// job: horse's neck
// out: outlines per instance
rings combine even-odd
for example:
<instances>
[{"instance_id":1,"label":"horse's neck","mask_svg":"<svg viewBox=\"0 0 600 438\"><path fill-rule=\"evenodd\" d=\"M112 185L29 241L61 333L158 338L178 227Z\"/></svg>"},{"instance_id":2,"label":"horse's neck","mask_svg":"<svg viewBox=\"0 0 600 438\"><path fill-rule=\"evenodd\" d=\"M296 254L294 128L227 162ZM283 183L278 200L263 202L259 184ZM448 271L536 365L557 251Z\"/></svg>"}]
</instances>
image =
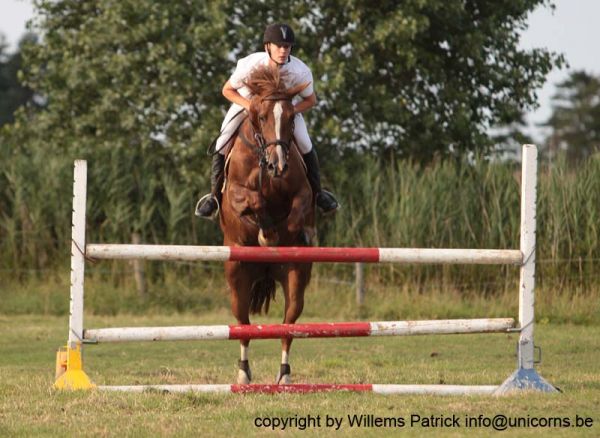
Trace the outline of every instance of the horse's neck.
<instances>
[{"instance_id":1,"label":"horse's neck","mask_svg":"<svg viewBox=\"0 0 600 438\"><path fill-rule=\"evenodd\" d=\"M252 150L251 144L252 145L256 146L255 131L252 126L252 124L249 116L244 119L239 128L238 133L238 139L244 143L250 143L242 145L246 148L250 150L254 153L256 152ZM240 134L245 141L240 138Z\"/></svg>"}]
</instances>

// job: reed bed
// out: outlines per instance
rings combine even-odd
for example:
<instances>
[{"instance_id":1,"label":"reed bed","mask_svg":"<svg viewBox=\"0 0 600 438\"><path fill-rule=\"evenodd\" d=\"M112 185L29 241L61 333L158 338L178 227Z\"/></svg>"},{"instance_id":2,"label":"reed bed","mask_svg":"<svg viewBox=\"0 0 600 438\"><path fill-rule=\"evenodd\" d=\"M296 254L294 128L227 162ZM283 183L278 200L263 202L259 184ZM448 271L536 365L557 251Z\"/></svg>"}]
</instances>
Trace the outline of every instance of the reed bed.
<instances>
[{"instance_id":1,"label":"reed bed","mask_svg":"<svg viewBox=\"0 0 600 438\"><path fill-rule=\"evenodd\" d=\"M345 160L344 167L326 166L327 181L342 200L343 207L333 219L320 219L318 244L332 246L487 248L518 248L520 213L520 167L518 163L494 161L478 158L468 160L435 162L424 166L404 160L383 160L367 156ZM189 163L176 163L164 153L126 153L121 149L104 148L89 154L87 221L89 242L130 243L133 233L139 233L144 243L185 244L219 244L221 237L217 226L192 216L197 195L209 185L204 170L191 168ZM47 277L54 271L68 266L72 188L72 157L55 151L38 153L0 143L0 283ZM584 289L598 284L600 209L600 159L597 155L573 171L561 160L540 168L538 191L538 284L565 290ZM477 289L487 293L512 287L519 270L509 266L400 266L378 265L368 267L369 280L384 284L402 282L424 287L431 281L457 289ZM153 263L147 266L148 281L161 283L172 270L192 282L212 272L189 264L174 265ZM103 262L98 275L113 283L127 280L132 275L118 263ZM344 279L352 276L353 266L323 265L316 268L316 275Z\"/></svg>"}]
</instances>

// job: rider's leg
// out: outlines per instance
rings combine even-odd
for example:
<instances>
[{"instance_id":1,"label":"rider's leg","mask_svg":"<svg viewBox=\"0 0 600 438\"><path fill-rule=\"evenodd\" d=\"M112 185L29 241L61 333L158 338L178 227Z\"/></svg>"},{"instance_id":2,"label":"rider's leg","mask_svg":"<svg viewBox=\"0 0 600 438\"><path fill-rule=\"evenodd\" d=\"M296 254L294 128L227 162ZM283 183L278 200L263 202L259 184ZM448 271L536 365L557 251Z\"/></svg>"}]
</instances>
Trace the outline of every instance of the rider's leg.
<instances>
[{"instance_id":1,"label":"rider's leg","mask_svg":"<svg viewBox=\"0 0 600 438\"><path fill-rule=\"evenodd\" d=\"M304 161L307 167L307 176L312 189L315 195L317 205L325 214L336 210L340 205L332 193L322 189L320 179L320 169L317 155L307 131L306 125L301 114L297 114L295 120L294 137L302 155Z\"/></svg>"},{"instance_id":2,"label":"rider's leg","mask_svg":"<svg viewBox=\"0 0 600 438\"><path fill-rule=\"evenodd\" d=\"M195 214L200 217L209 218L216 212L221 201L221 192L224 179L224 170L225 156L218 152L215 152L212 158L211 171L211 192L200 199L197 204Z\"/></svg>"},{"instance_id":3,"label":"rider's leg","mask_svg":"<svg viewBox=\"0 0 600 438\"><path fill-rule=\"evenodd\" d=\"M207 218L211 218L218 209L221 199L221 192L224 179L224 168L225 158L233 142L233 137L235 133L245 116L241 106L233 104L230 108L221 126L221 133L215 144L216 151L213 156L211 167L211 192L201 197L196 206L195 214L200 217Z\"/></svg>"},{"instance_id":4,"label":"rider's leg","mask_svg":"<svg viewBox=\"0 0 600 438\"><path fill-rule=\"evenodd\" d=\"M325 214L336 210L340 205L332 193L321 188L320 177L320 171L317 154L314 148L309 153L301 155L302 156L307 167L307 176L313 191L316 195L316 204Z\"/></svg>"}]
</instances>

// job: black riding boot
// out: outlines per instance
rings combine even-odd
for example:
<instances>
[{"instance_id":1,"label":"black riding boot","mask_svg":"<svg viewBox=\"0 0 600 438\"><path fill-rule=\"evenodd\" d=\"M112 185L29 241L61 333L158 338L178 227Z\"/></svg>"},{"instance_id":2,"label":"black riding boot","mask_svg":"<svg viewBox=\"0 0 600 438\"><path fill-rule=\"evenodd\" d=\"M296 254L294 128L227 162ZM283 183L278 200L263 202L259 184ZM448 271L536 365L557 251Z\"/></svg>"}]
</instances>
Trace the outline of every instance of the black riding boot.
<instances>
[{"instance_id":1,"label":"black riding boot","mask_svg":"<svg viewBox=\"0 0 600 438\"><path fill-rule=\"evenodd\" d=\"M309 153L302 155L304 161L307 167L307 176L312 189L316 196L316 203L323 213L329 213L334 211L340 206L333 194L325 190L322 190L320 180L320 171L318 159L315 149L313 148Z\"/></svg>"},{"instance_id":2,"label":"black riding boot","mask_svg":"<svg viewBox=\"0 0 600 438\"><path fill-rule=\"evenodd\" d=\"M196 206L195 215L204 218L211 218L219 208L222 196L221 192L224 179L224 172L225 156L219 153L215 153L212 158L211 173L211 193L204 196L199 200Z\"/></svg>"}]
</instances>

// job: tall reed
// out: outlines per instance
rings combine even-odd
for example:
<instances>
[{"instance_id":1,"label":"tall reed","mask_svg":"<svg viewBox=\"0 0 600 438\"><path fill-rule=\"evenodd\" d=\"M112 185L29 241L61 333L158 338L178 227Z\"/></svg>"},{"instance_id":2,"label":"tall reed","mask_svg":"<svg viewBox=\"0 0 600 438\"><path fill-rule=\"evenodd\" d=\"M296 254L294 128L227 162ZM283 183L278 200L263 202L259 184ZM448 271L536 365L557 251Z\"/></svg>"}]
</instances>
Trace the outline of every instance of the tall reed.
<instances>
[{"instance_id":1,"label":"tall reed","mask_svg":"<svg viewBox=\"0 0 600 438\"><path fill-rule=\"evenodd\" d=\"M477 157L469 160L436 162L424 167L406 160L382 159L355 154L337 166L327 163L327 181L342 200L343 207L333 219L319 220L319 244L333 246L419 247L445 248L518 248L520 215L520 166L513 163L493 162ZM105 147L84 151L83 156L89 160L87 221L87 239L94 242L130 242L132 233L139 233L145 243L186 244L220 244L221 236L217 225L193 217L193 207L199 191L208 187L207 171L192 163L180 163L171 158L168 147L156 144L152 149ZM0 141L0 278L7 281L25 279L30 275L44 277L59 269L68 269L70 241L72 162L82 152L62 153L55 149L21 146ZM598 283L600 199L600 158L595 156L573 173L561 159L540 170L538 197L538 281L568 290ZM485 293L514 286L519 269L509 266L369 266L369 280L383 283L408 282L424 286L433 279L456 289L477 289ZM151 264L147 272L151 281L162 279L167 271L175 270L190 277L212 275L209 271L190 265ZM123 278L122 264L104 262L98 272L116 282ZM316 274L351 276L352 266L326 265L316 267ZM206 167L209 160L201 160Z\"/></svg>"}]
</instances>

